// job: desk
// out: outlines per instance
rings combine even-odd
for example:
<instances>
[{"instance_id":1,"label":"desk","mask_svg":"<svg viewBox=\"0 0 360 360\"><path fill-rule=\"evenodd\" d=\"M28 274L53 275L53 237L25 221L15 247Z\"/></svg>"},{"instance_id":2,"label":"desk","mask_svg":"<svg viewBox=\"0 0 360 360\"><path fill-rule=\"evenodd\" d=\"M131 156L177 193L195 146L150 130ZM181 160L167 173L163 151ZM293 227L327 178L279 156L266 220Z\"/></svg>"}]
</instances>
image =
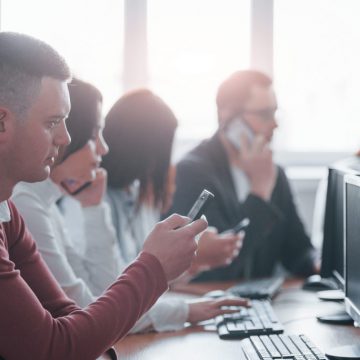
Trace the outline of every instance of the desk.
<instances>
[{"instance_id":1,"label":"desk","mask_svg":"<svg viewBox=\"0 0 360 360\"><path fill-rule=\"evenodd\" d=\"M203 326L196 327L190 327L178 332L164 333L158 334L154 333L138 335L131 335L116 344L115 348L120 359L173 360L181 359L212 360L219 360L238 359L240 340L220 340L216 332ZM343 303L327 302L318 300L315 293L301 290L302 280L289 280L284 284L283 288L273 301L273 307L279 319L284 324L286 334L297 334L302 333L308 336L320 349L325 350L331 347L356 343L360 343L360 330L351 326L346 326L322 324L316 320L316 315L324 314L343 309ZM194 294L201 294L217 288L225 289L231 285L230 283L207 283L205 284L191 284L180 289Z\"/></svg>"}]
</instances>

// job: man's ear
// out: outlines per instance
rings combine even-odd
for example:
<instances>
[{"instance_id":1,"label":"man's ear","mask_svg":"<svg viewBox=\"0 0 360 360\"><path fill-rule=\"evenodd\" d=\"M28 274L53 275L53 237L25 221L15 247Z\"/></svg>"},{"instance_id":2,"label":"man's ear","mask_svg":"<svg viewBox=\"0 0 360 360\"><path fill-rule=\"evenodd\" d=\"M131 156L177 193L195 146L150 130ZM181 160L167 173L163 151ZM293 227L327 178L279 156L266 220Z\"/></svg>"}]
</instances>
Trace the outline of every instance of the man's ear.
<instances>
[{"instance_id":1,"label":"man's ear","mask_svg":"<svg viewBox=\"0 0 360 360\"><path fill-rule=\"evenodd\" d=\"M16 119L11 111L4 107L0 107L0 144L1 144L8 141L9 137L12 137L14 134L14 125L16 121Z\"/></svg>"},{"instance_id":2,"label":"man's ear","mask_svg":"<svg viewBox=\"0 0 360 360\"><path fill-rule=\"evenodd\" d=\"M5 132L5 119L7 114L5 110L0 109L0 132Z\"/></svg>"}]
</instances>

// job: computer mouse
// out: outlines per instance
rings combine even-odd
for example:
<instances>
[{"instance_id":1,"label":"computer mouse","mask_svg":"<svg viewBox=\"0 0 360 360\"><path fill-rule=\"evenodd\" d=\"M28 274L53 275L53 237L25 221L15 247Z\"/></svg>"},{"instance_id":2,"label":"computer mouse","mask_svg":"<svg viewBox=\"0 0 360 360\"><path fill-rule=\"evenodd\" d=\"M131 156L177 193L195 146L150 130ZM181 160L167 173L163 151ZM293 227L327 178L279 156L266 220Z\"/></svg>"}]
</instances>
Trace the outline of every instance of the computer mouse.
<instances>
[{"instance_id":1,"label":"computer mouse","mask_svg":"<svg viewBox=\"0 0 360 360\"><path fill-rule=\"evenodd\" d=\"M316 291L329 290L333 290L337 288L335 282L330 279L326 278L322 278L321 276L316 274L309 277L305 280L303 284L302 289L310 291Z\"/></svg>"},{"instance_id":2,"label":"computer mouse","mask_svg":"<svg viewBox=\"0 0 360 360\"><path fill-rule=\"evenodd\" d=\"M223 297L228 295L225 291L221 290L217 289L219 290L213 290L208 292L203 295L205 297L212 298L216 299L217 298Z\"/></svg>"}]
</instances>

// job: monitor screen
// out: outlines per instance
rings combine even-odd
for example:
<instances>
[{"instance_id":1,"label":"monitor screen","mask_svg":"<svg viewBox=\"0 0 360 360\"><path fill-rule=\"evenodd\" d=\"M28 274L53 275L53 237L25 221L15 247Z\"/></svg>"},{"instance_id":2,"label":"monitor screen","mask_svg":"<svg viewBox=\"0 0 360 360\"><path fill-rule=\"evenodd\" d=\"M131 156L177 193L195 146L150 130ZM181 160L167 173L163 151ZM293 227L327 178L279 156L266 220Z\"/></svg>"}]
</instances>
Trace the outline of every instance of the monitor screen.
<instances>
[{"instance_id":1,"label":"monitor screen","mask_svg":"<svg viewBox=\"0 0 360 360\"><path fill-rule=\"evenodd\" d=\"M345 176L344 194L345 198L344 221L345 229L344 233L345 247L345 293L346 307L348 312L355 322L359 322L360 318L360 177L352 175Z\"/></svg>"},{"instance_id":2,"label":"monitor screen","mask_svg":"<svg viewBox=\"0 0 360 360\"><path fill-rule=\"evenodd\" d=\"M324 231L322 253L321 277L335 277L340 288L344 290L344 202L343 194L344 186L344 178L346 174L360 174L360 159L356 157L351 157L338 162L329 168L324 223Z\"/></svg>"}]
</instances>

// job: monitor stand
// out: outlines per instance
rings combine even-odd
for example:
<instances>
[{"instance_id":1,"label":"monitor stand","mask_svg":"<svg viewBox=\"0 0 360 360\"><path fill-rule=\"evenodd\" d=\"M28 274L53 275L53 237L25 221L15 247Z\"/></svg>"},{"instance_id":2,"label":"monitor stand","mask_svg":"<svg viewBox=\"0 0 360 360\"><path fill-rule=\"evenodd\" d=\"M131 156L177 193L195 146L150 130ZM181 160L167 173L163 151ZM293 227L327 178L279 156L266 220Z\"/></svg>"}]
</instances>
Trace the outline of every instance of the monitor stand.
<instances>
[{"instance_id":1,"label":"monitor stand","mask_svg":"<svg viewBox=\"0 0 360 360\"><path fill-rule=\"evenodd\" d=\"M317 292L317 295L320 300L327 301L337 301L339 302L344 301L345 295L343 291L341 290L325 290Z\"/></svg>"},{"instance_id":2,"label":"monitor stand","mask_svg":"<svg viewBox=\"0 0 360 360\"><path fill-rule=\"evenodd\" d=\"M353 325L354 322L352 318L347 314L345 310L341 311L340 311L332 313L327 315L317 316L318 321L325 323L331 324L344 325Z\"/></svg>"},{"instance_id":3,"label":"monitor stand","mask_svg":"<svg viewBox=\"0 0 360 360\"><path fill-rule=\"evenodd\" d=\"M358 345L350 345L338 347L332 349L324 354L330 359L333 360L340 360L347 359L351 360L360 359L360 344L356 344Z\"/></svg>"}]
</instances>

